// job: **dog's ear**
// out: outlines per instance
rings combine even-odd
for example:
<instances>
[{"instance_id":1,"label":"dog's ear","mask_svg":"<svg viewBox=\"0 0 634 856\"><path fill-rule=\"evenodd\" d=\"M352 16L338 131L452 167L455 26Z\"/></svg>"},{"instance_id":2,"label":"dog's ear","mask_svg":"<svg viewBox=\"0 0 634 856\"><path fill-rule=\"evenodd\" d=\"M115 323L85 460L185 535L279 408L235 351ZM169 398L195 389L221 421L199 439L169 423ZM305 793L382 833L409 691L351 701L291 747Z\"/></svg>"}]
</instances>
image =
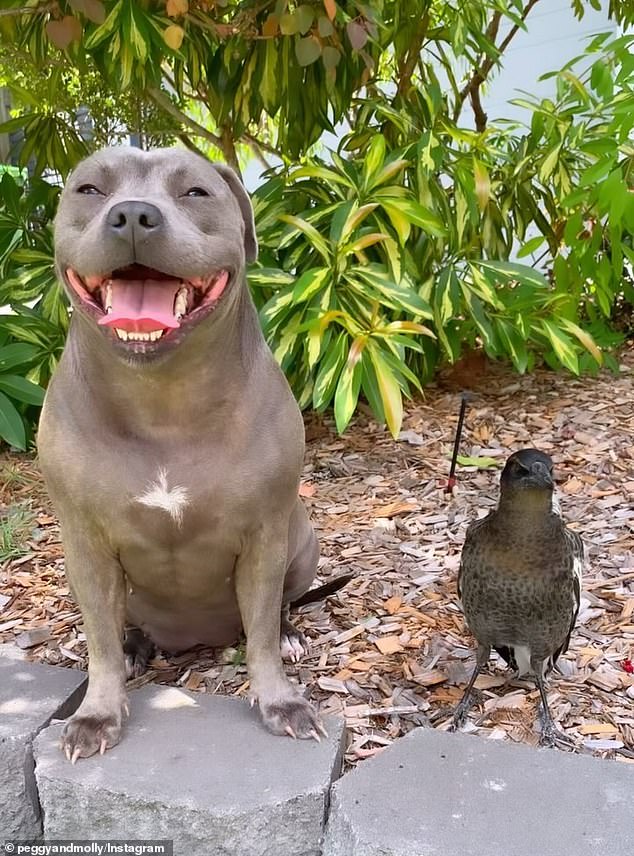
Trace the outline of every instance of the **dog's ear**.
<instances>
[{"instance_id":1,"label":"dog's ear","mask_svg":"<svg viewBox=\"0 0 634 856\"><path fill-rule=\"evenodd\" d=\"M244 223L244 233L245 257L247 262L253 262L257 259L258 250L252 206L248 195L240 179L233 169L227 165L222 163L214 163L213 166L229 187L237 200L242 216Z\"/></svg>"}]
</instances>

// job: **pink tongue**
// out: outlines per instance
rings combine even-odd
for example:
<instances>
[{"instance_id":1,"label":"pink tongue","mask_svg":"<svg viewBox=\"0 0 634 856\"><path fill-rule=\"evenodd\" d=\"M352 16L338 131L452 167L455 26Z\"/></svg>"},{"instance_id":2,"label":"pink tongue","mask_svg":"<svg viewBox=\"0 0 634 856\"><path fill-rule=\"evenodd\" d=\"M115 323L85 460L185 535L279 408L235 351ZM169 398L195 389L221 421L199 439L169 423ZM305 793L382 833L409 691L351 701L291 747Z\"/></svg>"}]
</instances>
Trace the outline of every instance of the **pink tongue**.
<instances>
[{"instance_id":1,"label":"pink tongue","mask_svg":"<svg viewBox=\"0 0 634 856\"><path fill-rule=\"evenodd\" d=\"M129 332L150 332L158 330L179 328L180 324L174 314L174 304L177 292L183 284L179 281L156 281L150 280L138 281L112 280L112 311L97 321L99 325L119 328Z\"/></svg>"}]
</instances>

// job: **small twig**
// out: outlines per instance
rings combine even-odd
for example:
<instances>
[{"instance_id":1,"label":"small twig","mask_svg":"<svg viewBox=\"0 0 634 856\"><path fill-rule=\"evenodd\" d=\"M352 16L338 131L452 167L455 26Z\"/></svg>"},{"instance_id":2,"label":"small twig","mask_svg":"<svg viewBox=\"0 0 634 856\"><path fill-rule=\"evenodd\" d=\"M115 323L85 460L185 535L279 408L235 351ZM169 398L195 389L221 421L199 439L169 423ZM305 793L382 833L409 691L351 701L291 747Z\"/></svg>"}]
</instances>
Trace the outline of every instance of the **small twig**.
<instances>
[{"instance_id":1,"label":"small twig","mask_svg":"<svg viewBox=\"0 0 634 856\"><path fill-rule=\"evenodd\" d=\"M57 2L48 2L41 6L31 7L22 7L0 10L0 17L16 16L24 14L43 14L53 10L57 6Z\"/></svg>"},{"instance_id":2,"label":"small twig","mask_svg":"<svg viewBox=\"0 0 634 856\"><path fill-rule=\"evenodd\" d=\"M221 150L223 150L223 143L222 139L205 128L193 119L181 111L170 99L165 93L155 87L148 89L148 93L155 102L160 107L175 118L182 124L191 128L195 133L208 141Z\"/></svg>"},{"instance_id":3,"label":"small twig","mask_svg":"<svg viewBox=\"0 0 634 856\"><path fill-rule=\"evenodd\" d=\"M474 72L471 78L460 92L454 110L454 122L458 120L465 100L469 96L476 121L476 130L481 133L485 130L488 117L482 107L480 96L480 86L484 83L493 67L498 63L520 28L519 23L513 25L504 39L497 48L495 42L499 29L502 13L495 12L486 30L485 36L493 45L496 50L496 57L482 57L481 62ZM532 9L540 0L530 0L520 14L520 21L524 22Z\"/></svg>"},{"instance_id":4,"label":"small twig","mask_svg":"<svg viewBox=\"0 0 634 856\"><path fill-rule=\"evenodd\" d=\"M427 32L429 21L429 14L426 12L422 17L414 34L405 59L399 68L399 78L397 88L398 94L402 96L407 93L410 85L412 76L420 56L423 41Z\"/></svg>"}]
</instances>

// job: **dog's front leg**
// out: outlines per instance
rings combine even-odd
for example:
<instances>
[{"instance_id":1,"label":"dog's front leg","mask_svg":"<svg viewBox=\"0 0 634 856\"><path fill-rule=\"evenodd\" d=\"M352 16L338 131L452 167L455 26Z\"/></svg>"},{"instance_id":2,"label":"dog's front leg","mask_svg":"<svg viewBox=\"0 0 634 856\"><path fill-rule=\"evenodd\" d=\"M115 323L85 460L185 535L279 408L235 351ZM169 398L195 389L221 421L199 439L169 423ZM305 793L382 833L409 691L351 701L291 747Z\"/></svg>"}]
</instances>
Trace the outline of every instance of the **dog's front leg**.
<instances>
[{"instance_id":1,"label":"dog's front leg","mask_svg":"<svg viewBox=\"0 0 634 856\"><path fill-rule=\"evenodd\" d=\"M318 733L326 734L317 714L309 702L298 693L284 674L280 652L280 620L287 556L288 520L279 514L255 531L250 533L236 566L236 589L239 607L247 640L246 656L252 698L258 701L263 720L268 729L276 734L287 734L293 737L319 739Z\"/></svg>"},{"instance_id":2,"label":"dog's front leg","mask_svg":"<svg viewBox=\"0 0 634 856\"><path fill-rule=\"evenodd\" d=\"M115 745L120 739L123 716L128 713L123 647L123 636L126 594L124 573L117 558L91 534L78 532L73 526L70 532L64 532L66 575L73 594L81 610L88 649L88 687L85 697L77 711L66 724L62 737L62 747L68 759L74 763L79 757L87 757Z\"/></svg>"}]
</instances>

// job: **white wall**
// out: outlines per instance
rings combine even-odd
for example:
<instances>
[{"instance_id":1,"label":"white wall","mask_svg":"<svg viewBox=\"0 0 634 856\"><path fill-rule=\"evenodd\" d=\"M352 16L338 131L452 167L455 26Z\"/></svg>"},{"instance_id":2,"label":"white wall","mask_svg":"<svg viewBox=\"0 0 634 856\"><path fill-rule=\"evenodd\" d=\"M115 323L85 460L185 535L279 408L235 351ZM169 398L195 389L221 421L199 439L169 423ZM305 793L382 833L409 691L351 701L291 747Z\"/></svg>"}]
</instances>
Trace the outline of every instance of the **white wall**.
<instances>
[{"instance_id":1,"label":"white wall","mask_svg":"<svg viewBox=\"0 0 634 856\"><path fill-rule=\"evenodd\" d=\"M507 103L512 99L520 97L520 89L542 98L555 95L555 83L554 79L538 82L538 78L544 73L558 69L571 59L582 53L590 38L600 32L610 31L617 35L617 25L608 19L606 0L601 3L606 11L598 12L587 6L585 16L580 20L574 18L570 0L541 0L529 14L526 23L526 31L519 31L504 54L503 66L483 93L483 107L490 120L498 118L524 119L526 114L523 108ZM499 31L498 44L510 30L509 24ZM463 119L473 126L472 115L468 117L469 108L465 107Z\"/></svg>"}]
</instances>

